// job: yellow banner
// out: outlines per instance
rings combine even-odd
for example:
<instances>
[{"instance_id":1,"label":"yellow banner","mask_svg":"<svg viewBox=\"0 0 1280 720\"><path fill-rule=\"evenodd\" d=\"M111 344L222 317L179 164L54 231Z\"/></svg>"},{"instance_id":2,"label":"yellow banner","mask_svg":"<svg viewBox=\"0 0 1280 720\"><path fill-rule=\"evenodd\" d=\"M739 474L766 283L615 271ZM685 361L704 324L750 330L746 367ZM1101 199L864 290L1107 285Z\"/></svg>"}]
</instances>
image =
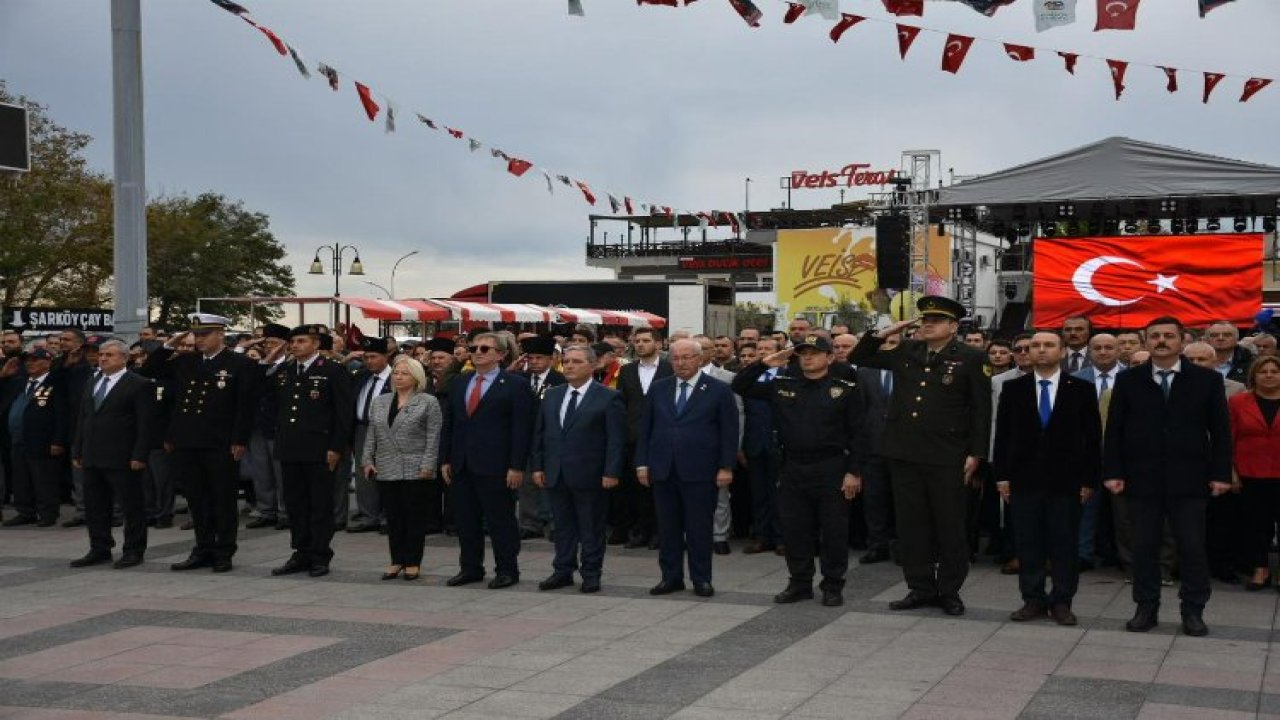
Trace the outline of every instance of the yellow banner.
<instances>
[{"instance_id":1,"label":"yellow banner","mask_svg":"<svg viewBox=\"0 0 1280 720\"><path fill-rule=\"evenodd\" d=\"M774 286L779 309L789 318L797 314L831 312L839 303L851 303L871 312L887 312L887 296L878 290L875 248L875 229L871 227L778 230L777 239ZM946 233L939 233L936 225L929 225L928 273L918 262L913 269L913 277L925 276L927 294L949 294L951 270L951 237Z\"/></svg>"}]
</instances>

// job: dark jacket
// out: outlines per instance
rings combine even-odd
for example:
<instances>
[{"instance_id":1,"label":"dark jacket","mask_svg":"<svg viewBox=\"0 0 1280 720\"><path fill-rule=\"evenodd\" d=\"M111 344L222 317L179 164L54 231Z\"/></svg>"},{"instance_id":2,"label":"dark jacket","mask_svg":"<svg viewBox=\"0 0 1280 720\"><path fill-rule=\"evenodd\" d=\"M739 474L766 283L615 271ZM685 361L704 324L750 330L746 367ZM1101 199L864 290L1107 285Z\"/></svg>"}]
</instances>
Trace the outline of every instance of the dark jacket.
<instances>
[{"instance_id":1,"label":"dark jacket","mask_svg":"<svg viewBox=\"0 0 1280 720\"><path fill-rule=\"evenodd\" d=\"M869 439L870 449L879 447L884 430L885 418L887 414L889 396L886 392L883 381L883 371L875 368L866 367L857 369L857 382L863 398L865 414L866 433Z\"/></svg>"},{"instance_id":2,"label":"dark jacket","mask_svg":"<svg viewBox=\"0 0 1280 720\"><path fill-rule=\"evenodd\" d=\"M654 482L667 481L674 473L683 482L713 482L719 469L731 470L735 466L738 447L739 417L734 395L728 384L701 373L695 386L690 388L684 412L677 417L675 407L678 377L673 376L653 380L640 424L634 463L636 467L648 467L650 480Z\"/></svg>"},{"instance_id":3,"label":"dark jacket","mask_svg":"<svg viewBox=\"0 0 1280 720\"><path fill-rule=\"evenodd\" d=\"M1159 384L1154 380L1152 364L1135 366L1120 373L1113 388L1108 413L1104 446L1104 479L1120 479L1126 482L1125 493L1136 497L1177 496L1208 496L1210 481L1227 483L1231 481L1231 430L1223 379L1216 371L1197 367L1182 357L1180 371L1171 383L1170 397L1166 402Z\"/></svg>"},{"instance_id":4,"label":"dark jacket","mask_svg":"<svg viewBox=\"0 0 1280 720\"><path fill-rule=\"evenodd\" d=\"M73 410L70 403L70 396L62 374L49 372L29 396L23 397L27 394L28 377L9 377L0 394L0 420L7 428L10 412L15 403L26 402L21 417L21 438L24 455L28 457L49 458L51 446L68 447L71 439Z\"/></svg>"},{"instance_id":5,"label":"dark jacket","mask_svg":"<svg viewBox=\"0 0 1280 720\"><path fill-rule=\"evenodd\" d=\"M523 471L526 467L532 434L534 400L527 380L520 375L500 370L484 394L473 415L467 415L467 387L474 373L469 372L458 375L451 382L444 410L444 427L441 446L441 464L450 464L454 476L463 472L490 477L504 476L510 468Z\"/></svg>"},{"instance_id":6,"label":"dark jacket","mask_svg":"<svg viewBox=\"0 0 1280 720\"><path fill-rule=\"evenodd\" d=\"M127 369L103 400L101 407L95 409L93 395L94 380L89 381L82 395L81 404L71 452L72 459L80 461L86 467L110 469L128 469L131 461L146 462L154 442L152 415L154 411L154 384L148 379Z\"/></svg>"},{"instance_id":7,"label":"dark jacket","mask_svg":"<svg viewBox=\"0 0 1280 720\"><path fill-rule=\"evenodd\" d=\"M645 392L639 376L639 360L623 366L619 373L617 390L621 393L626 407L628 428L628 442L633 444L638 440L639 429L645 403ZM672 376L674 372L671 365L666 359L659 359L654 377L652 382L656 382L660 379Z\"/></svg>"},{"instance_id":8,"label":"dark jacket","mask_svg":"<svg viewBox=\"0 0 1280 720\"><path fill-rule=\"evenodd\" d=\"M983 352L954 340L937 352L932 362L927 362L927 345L924 341L906 340L891 351L878 352L883 340L870 330L851 352L849 361L860 367L886 369L894 371L894 391L884 418L885 426L879 445L873 449L876 454L890 459L932 465L959 466L967 456L986 458L989 451L992 413L990 380L984 370L986 357Z\"/></svg>"},{"instance_id":9,"label":"dark jacket","mask_svg":"<svg viewBox=\"0 0 1280 720\"><path fill-rule=\"evenodd\" d=\"M621 394L593 380L573 414L562 427L560 419L560 409L570 386L563 384L549 388L537 413L531 455L531 470L546 472L546 485L551 488L561 484L576 490L602 490L602 477L620 478L623 469L626 438L626 417Z\"/></svg>"},{"instance_id":10,"label":"dark jacket","mask_svg":"<svg viewBox=\"0 0 1280 720\"><path fill-rule=\"evenodd\" d=\"M349 372L340 364L322 356L314 359L305 373L299 374L296 361L290 360L273 368L266 382L276 397L276 416L275 457L282 462L311 463L326 462L327 452L343 453L347 451L352 436L351 425L354 417Z\"/></svg>"},{"instance_id":11,"label":"dark jacket","mask_svg":"<svg viewBox=\"0 0 1280 720\"><path fill-rule=\"evenodd\" d=\"M1041 429L1038 399L1040 377L1032 373L1005 382L997 411L995 448L993 463L997 482L1008 481L1013 494L1036 493L1076 496L1082 488L1097 489L1101 480L1101 417L1093 384L1061 372L1048 426Z\"/></svg>"},{"instance_id":12,"label":"dark jacket","mask_svg":"<svg viewBox=\"0 0 1280 720\"><path fill-rule=\"evenodd\" d=\"M236 445L247 445L252 432L262 368L244 355L225 348L207 361L200 352L175 355L173 350L161 346L151 353L140 370L141 374L165 382L174 395L165 440L176 448L207 449L221 449Z\"/></svg>"}]
</instances>

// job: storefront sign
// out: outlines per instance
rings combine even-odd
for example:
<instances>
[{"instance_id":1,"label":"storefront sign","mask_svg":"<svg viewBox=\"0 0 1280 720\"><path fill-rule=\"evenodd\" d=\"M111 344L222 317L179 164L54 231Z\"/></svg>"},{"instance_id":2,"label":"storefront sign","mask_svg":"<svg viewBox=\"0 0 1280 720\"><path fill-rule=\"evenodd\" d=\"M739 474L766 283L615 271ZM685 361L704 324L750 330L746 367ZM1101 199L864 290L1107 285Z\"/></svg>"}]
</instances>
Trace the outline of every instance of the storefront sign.
<instances>
[{"instance_id":1,"label":"storefront sign","mask_svg":"<svg viewBox=\"0 0 1280 720\"><path fill-rule=\"evenodd\" d=\"M43 308L8 309L3 315L6 327L27 332L37 332L59 330L71 327L87 332L109 332L114 330L114 311L97 309Z\"/></svg>"},{"instance_id":2,"label":"storefront sign","mask_svg":"<svg viewBox=\"0 0 1280 720\"><path fill-rule=\"evenodd\" d=\"M891 184L898 175L897 170L870 170L870 163L851 163L838 170L813 173L808 171L798 170L792 172L790 182L791 189L813 189L877 185L881 186Z\"/></svg>"},{"instance_id":3,"label":"storefront sign","mask_svg":"<svg viewBox=\"0 0 1280 720\"><path fill-rule=\"evenodd\" d=\"M750 255L746 256L720 256L698 257L685 257L679 258L679 269L684 270L757 270L768 271L772 269L772 258L767 255Z\"/></svg>"}]
</instances>

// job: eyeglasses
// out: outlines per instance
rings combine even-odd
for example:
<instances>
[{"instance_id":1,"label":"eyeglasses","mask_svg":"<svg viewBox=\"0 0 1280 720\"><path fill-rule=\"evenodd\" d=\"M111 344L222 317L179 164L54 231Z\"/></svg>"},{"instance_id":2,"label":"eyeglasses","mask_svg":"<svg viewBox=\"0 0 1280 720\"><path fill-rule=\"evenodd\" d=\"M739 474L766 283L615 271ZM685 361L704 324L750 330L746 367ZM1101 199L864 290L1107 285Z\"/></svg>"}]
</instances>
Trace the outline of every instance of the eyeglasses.
<instances>
[{"instance_id":1,"label":"eyeglasses","mask_svg":"<svg viewBox=\"0 0 1280 720\"><path fill-rule=\"evenodd\" d=\"M1018 354L1027 353L1031 350L1029 346L1016 346L1013 350L1013 352Z\"/></svg>"},{"instance_id":2,"label":"eyeglasses","mask_svg":"<svg viewBox=\"0 0 1280 720\"><path fill-rule=\"evenodd\" d=\"M478 345L476 346L471 346L468 348L470 352L477 354L485 354L492 351L496 351L496 347L492 346L482 345Z\"/></svg>"}]
</instances>

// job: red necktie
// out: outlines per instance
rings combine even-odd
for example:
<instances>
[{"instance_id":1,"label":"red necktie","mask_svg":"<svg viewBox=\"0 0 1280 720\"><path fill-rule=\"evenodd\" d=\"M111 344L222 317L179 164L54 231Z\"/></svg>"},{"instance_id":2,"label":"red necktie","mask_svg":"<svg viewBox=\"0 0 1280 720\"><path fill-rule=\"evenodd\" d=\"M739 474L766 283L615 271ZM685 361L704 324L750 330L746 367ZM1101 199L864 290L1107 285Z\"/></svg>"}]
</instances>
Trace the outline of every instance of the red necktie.
<instances>
[{"instance_id":1,"label":"red necktie","mask_svg":"<svg viewBox=\"0 0 1280 720\"><path fill-rule=\"evenodd\" d=\"M482 388L485 376L477 375L473 386L467 400L467 412L468 416L473 415L481 400L482 396Z\"/></svg>"}]
</instances>

